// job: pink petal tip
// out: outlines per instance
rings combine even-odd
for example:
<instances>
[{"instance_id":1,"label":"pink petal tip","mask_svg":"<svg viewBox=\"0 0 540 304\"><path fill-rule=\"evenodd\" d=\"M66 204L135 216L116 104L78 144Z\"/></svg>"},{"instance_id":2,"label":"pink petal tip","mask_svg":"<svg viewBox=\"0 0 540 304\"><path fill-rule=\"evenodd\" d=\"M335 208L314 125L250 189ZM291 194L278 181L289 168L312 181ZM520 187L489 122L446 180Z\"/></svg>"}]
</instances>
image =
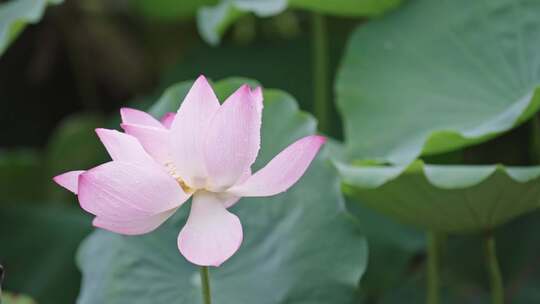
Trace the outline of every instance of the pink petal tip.
<instances>
[{"instance_id":1,"label":"pink petal tip","mask_svg":"<svg viewBox=\"0 0 540 304\"><path fill-rule=\"evenodd\" d=\"M61 174L54 177L53 176L53 181L64 188L76 194L78 193L78 179L81 174L85 172L86 171L80 170L76 170L78 171L72 171Z\"/></svg>"}]
</instances>

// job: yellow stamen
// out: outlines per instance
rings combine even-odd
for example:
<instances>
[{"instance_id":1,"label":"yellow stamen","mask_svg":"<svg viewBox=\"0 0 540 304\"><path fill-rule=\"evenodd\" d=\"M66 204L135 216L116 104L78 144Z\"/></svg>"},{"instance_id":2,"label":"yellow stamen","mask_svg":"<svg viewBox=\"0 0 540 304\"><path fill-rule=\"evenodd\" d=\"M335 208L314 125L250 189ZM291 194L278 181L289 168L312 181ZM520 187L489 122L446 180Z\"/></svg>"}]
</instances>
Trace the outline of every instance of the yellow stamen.
<instances>
[{"instance_id":1,"label":"yellow stamen","mask_svg":"<svg viewBox=\"0 0 540 304\"><path fill-rule=\"evenodd\" d=\"M192 194L195 190L187 185L185 181L177 174L175 165L171 162L169 162L164 165L168 168L168 173L175 179L186 194Z\"/></svg>"},{"instance_id":2,"label":"yellow stamen","mask_svg":"<svg viewBox=\"0 0 540 304\"><path fill-rule=\"evenodd\" d=\"M176 178L176 179L178 183L186 194L190 194L194 192L194 189L190 187L180 178Z\"/></svg>"}]
</instances>

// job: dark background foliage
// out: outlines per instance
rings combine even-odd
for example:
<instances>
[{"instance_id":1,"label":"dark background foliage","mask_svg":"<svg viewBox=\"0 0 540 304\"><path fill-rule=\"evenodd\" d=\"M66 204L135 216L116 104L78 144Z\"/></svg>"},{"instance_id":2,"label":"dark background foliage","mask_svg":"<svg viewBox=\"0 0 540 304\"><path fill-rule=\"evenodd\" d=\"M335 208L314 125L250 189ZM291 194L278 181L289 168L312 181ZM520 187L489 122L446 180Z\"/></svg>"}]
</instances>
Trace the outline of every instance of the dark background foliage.
<instances>
[{"instance_id":1,"label":"dark background foliage","mask_svg":"<svg viewBox=\"0 0 540 304\"><path fill-rule=\"evenodd\" d=\"M52 184L51 177L67 169L90 167L107 158L92 130L99 126L115 126L119 118L118 109L126 105L143 108L153 102L169 85L204 74L212 79L239 76L257 79L264 87L281 89L294 95L304 110L313 111L313 86L310 14L304 11L288 10L274 17L258 18L249 14L230 28L219 46L210 46L200 39L193 14L178 15L166 5L171 1L158 1L149 8L150 1L69 0L61 5L49 8L40 24L28 26L0 59L0 262L6 270L4 289L31 295L40 303L73 303L78 293L80 276L73 257L80 242L91 230L89 217L79 210L74 197ZM359 287L366 303L421 303L424 296L424 239L420 231L397 224L385 217L355 204L350 204L351 211L360 217L362 228L369 242L370 258L368 269ZM533 213L515 221L497 231L501 261L506 280L507 296L511 303L533 303L540 300L540 246L536 236L540 226L539 213ZM453 236L444 245L443 295L448 303L487 303L487 288L478 236ZM459 151L426 158L431 163L500 163L516 165L538 164L539 158L537 119L489 142ZM332 83L348 37L356 26L365 22L364 18L327 17L330 52L330 79ZM342 124L334 108L328 135L342 140Z\"/></svg>"}]
</instances>

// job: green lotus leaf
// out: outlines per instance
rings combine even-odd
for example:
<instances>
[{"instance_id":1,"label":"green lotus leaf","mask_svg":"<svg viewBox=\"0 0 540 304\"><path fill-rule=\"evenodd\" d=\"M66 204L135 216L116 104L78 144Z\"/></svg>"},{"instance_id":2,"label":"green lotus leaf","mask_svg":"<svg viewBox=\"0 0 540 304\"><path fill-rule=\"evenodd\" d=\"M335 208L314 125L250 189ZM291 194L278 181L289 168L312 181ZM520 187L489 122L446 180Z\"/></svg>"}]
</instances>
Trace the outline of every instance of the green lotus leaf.
<instances>
[{"instance_id":1,"label":"green lotus leaf","mask_svg":"<svg viewBox=\"0 0 540 304\"><path fill-rule=\"evenodd\" d=\"M540 166L530 167L505 167L501 165L483 166L465 166L427 165L419 160L408 166L397 166L389 167L381 166L359 167L335 163L344 181L344 191L368 206L400 221L426 229L451 233L480 231L492 229L516 217L540 206Z\"/></svg>"},{"instance_id":2,"label":"green lotus leaf","mask_svg":"<svg viewBox=\"0 0 540 304\"><path fill-rule=\"evenodd\" d=\"M24 293L30 295L40 304L74 303L80 284L80 274L75 264L74 257L78 246L91 230L90 217L76 209L56 206L52 202L40 201L31 205L27 202L20 202L0 205L0 262L4 267L5 275L2 287L7 291ZM2 304L10 303L6 298L2 298ZM27 187L27 191L33 190Z\"/></svg>"},{"instance_id":3,"label":"green lotus leaf","mask_svg":"<svg viewBox=\"0 0 540 304\"><path fill-rule=\"evenodd\" d=\"M540 22L540 3L526 0L470 1L411 0L392 14L359 27L352 35L337 78L336 87L338 105L343 116L348 154L355 159L374 159L396 163L408 163L419 156L449 151L484 141L510 129L530 118L540 107L537 89L540 82Z\"/></svg>"},{"instance_id":4,"label":"green lotus leaf","mask_svg":"<svg viewBox=\"0 0 540 304\"><path fill-rule=\"evenodd\" d=\"M220 267L210 269L213 299L215 303L258 303L262 304L287 303L358 303L357 286L366 266L367 248L365 239L359 232L359 225L345 210L338 177L328 160L327 150L323 150L300 181L287 192L271 198L245 198L233 207L232 212L238 215L242 222L244 230L244 242L238 253ZM187 262L178 251L176 239L190 208L186 205L156 231L143 236L127 237L100 230L93 233L81 246L78 256L78 262L83 273L83 282L78 304L107 303L198 303L202 302L198 267ZM298 138L316 132L315 120L310 116L301 112L291 96L279 90L266 89L265 93L261 152L253 169L259 169L279 151ZM153 114L158 115L177 109L185 94L180 84L175 97L169 89L167 98L160 101L159 107L153 109ZM221 96L236 83L234 79L217 82L214 86Z\"/></svg>"},{"instance_id":5,"label":"green lotus leaf","mask_svg":"<svg viewBox=\"0 0 540 304\"><path fill-rule=\"evenodd\" d=\"M24 28L27 24L31 24L39 22L43 15L47 5L60 4L64 0L12 0L0 4L0 55L2 55L9 45L18 35Z\"/></svg>"},{"instance_id":6,"label":"green lotus leaf","mask_svg":"<svg viewBox=\"0 0 540 304\"><path fill-rule=\"evenodd\" d=\"M197 18L199 31L203 38L210 44L217 45L227 28L234 23L237 19L246 14L253 13L259 17L268 17L276 15L283 12L288 8L302 9L327 14L339 16L377 16L397 6L402 0L336 0L332 1L322 0L259 0L255 1L251 0L221 0L217 5L204 7L200 9Z\"/></svg>"}]
</instances>

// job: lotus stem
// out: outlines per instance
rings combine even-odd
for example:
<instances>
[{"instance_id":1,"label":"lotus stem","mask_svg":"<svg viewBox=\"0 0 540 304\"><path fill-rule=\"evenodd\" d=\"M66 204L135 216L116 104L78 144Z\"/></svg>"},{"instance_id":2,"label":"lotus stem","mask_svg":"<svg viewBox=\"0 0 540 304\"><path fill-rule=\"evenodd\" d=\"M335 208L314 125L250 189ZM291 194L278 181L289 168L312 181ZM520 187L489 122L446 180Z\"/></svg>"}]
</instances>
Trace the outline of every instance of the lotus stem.
<instances>
[{"instance_id":1,"label":"lotus stem","mask_svg":"<svg viewBox=\"0 0 540 304\"><path fill-rule=\"evenodd\" d=\"M504 304L504 292L503 281L497 257L496 250L495 238L492 232L490 231L485 234L484 240L485 248L486 266L489 273L491 293L491 303L496 304Z\"/></svg>"},{"instance_id":2,"label":"lotus stem","mask_svg":"<svg viewBox=\"0 0 540 304\"><path fill-rule=\"evenodd\" d=\"M430 231L427 234L427 291L426 300L427 304L439 304L439 243L437 233Z\"/></svg>"},{"instance_id":3,"label":"lotus stem","mask_svg":"<svg viewBox=\"0 0 540 304\"><path fill-rule=\"evenodd\" d=\"M200 274L202 286L203 304L211 304L211 295L210 286L209 271L208 266L201 266L200 270Z\"/></svg>"},{"instance_id":4,"label":"lotus stem","mask_svg":"<svg viewBox=\"0 0 540 304\"><path fill-rule=\"evenodd\" d=\"M327 33L326 20L324 15L317 13L312 13L312 34L313 66L313 74L314 112L319 124L319 130L324 133L329 133L329 115L328 90L328 37Z\"/></svg>"}]
</instances>

